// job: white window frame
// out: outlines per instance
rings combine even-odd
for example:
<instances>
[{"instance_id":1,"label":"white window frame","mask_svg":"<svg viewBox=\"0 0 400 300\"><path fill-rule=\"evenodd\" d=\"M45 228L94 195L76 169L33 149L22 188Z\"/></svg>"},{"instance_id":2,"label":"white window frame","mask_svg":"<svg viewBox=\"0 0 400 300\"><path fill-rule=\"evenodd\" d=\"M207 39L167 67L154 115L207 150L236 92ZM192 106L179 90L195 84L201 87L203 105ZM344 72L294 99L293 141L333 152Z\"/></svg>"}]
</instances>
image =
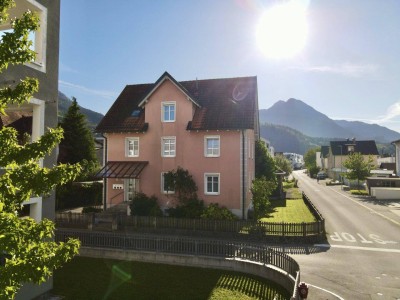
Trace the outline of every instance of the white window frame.
<instances>
[{"instance_id":1,"label":"white window frame","mask_svg":"<svg viewBox=\"0 0 400 300\"><path fill-rule=\"evenodd\" d=\"M161 118L162 122L169 123L175 122L176 120L176 101L165 101L161 103ZM171 117L170 114L168 119L165 118L165 111L166 107L169 107L172 106L174 107L174 114L173 119L169 118Z\"/></svg>"},{"instance_id":2,"label":"white window frame","mask_svg":"<svg viewBox=\"0 0 400 300\"><path fill-rule=\"evenodd\" d=\"M169 172L162 172L161 175L161 193L166 194L175 194L175 190L168 190L170 191L165 190L165 179L164 175Z\"/></svg>"},{"instance_id":3,"label":"white window frame","mask_svg":"<svg viewBox=\"0 0 400 300\"><path fill-rule=\"evenodd\" d=\"M165 137L162 137L161 140L161 156L164 157L176 157L176 137L174 136L169 136ZM173 141L174 149L175 150L171 150L171 147L172 143L166 143L167 140L172 141ZM166 152L166 147L168 144L169 148ZM173 152L173 154L170 153Z\"/></svg>"},{"instance_id":4,"label":"white window frame","mask_svg":"<svg viewBox=\"0 0 400 300\"><path fill-rule=\"evenodd\" d=\"M127 137L125 140L125 156L128 157L139 157L139 148L140 150L139 143L139 137ZM130 142L133 142L133 153L131 156L130 152L129 145L130 147ZM135 146L136 142L137 144L137 153L135 154L136 151Z\"/></svg>"},{"instance_id":5,"label":"white window frame","mask_svg":"<svg viewBox=\"0 0 400 300\"><path fill-rule=\"evenodd\" d=\"M12 19L16 17L21 17L22 13L27 12L25 11L29 10L36 13L39 17L39 28L32 34L29 36L33 36L33 49L36 53L36 60L25 64L32 68L45 73L46 71L46 59L47 37L47 8L35 0L20 0L22 1L17 1L16 6L9 10L9 18ZM0 31L11 29L11 25L9 21L8 23L0 24Z\"/></svg>"},{"instance_id":6,"label":"white window frame","mask_svg":"<svg viewBox=\"0 0 400 300\"><path fill-rule=\"evenodd\" d=\"M204 139L204 156L207 157L220 157L221 149L221 140L219 135L215 135L213 136L205 136ZM208 145L208 141L211 140L216 140L217 138L219 146L218 149L218 153L215 153L213 152L217 149L215 148L209 148ZM209 149L210 151L212 153L209 153Z\"/></svg>"},{"instance_id":7,"label":"white window frame","mask_svg":"<svg viewBox=\"0 0 400 300\"><path fill-rule=\"evenodd\" d=\"M205 173L204 176L204 194L207 195L220 195L221 187L220 173ZM210 177L217 177L218 179L218 191L208 191L208 178Z\"/></svg>"}]
</instances>

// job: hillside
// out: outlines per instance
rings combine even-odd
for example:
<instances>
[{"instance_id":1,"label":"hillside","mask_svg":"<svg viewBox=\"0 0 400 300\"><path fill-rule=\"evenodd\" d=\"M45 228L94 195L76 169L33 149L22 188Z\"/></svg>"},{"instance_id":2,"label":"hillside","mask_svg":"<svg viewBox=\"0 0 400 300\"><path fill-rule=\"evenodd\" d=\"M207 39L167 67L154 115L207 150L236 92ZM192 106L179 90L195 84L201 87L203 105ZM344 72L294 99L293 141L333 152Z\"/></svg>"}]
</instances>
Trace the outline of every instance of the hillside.
<instances>
[{"instance_id":1,"label":"hillside","mask_svg":"<svg viewBox=\"0 0 400 300\"><path fill-rule=\"evenodd\" d=\"M351 138L375 140L380 143L389 143L394 140L400 139L400 133L389 129L385 127L374 124L369 124L362 122L353 122L340 120L336 121L317 111L313 108L302 101L291 98L286 101L278 101L270 109L262 109L259 113L261 123L265 122L294 128L305 135L312 137L317 137L333 139L344 139Z\"/></svg>"},{"instance_id":2,"label":"hillside","mask_svg":"<svg viewBox=\"0 0 400 300\"><path fill-rule=\"evenodd\" d=\"M276 152L290 152L294 153L303 154L308 150L322 145L329 145L329 141L332 139L324 138L313 138L305 135L298 131L286 126L278 125L268 123L260 124L260 133L262 137L270 141Z\"/></svg>"},{"instance_id":3,"label":"hillside","mask_svg":"<svg viewBox=\"0 0 400 300\"><path fill-rule=\"evenodd\" d=\"M81 113L85 115L87 119L89 127L93 130L104 116L101 114L91 110L83 107L79 105L79 101L78 104L80 108ZM67 97L66 95L59 91L58 106L58 110L59 110L58 114L60 119L67 113L68 109L72 103L72 100Z\"/></svg>"}]
</instances>

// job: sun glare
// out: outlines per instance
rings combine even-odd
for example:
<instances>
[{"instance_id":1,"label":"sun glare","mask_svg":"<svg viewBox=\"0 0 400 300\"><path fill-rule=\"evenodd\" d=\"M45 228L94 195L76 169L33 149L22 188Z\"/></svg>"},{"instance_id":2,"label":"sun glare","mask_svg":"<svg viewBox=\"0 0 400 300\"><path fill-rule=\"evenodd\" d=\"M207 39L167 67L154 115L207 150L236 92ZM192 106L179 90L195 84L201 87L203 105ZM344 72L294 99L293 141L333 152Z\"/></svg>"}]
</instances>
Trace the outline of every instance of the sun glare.
<instances>
[{"instance_id":1,"label":"sun glare","mask_svg":"<svg viewBox=\"0 0 400 300\"><path fill-rule=\"evenodd\" d=\"M293 57L303 49L306 43L308 29L306 17L306 6L304 5L294 4L293 1L286 4L272 7L263 14L259 22L257 29L257 42L260 49L267 57L279 59Z\"/></svg>"}]
</instances>

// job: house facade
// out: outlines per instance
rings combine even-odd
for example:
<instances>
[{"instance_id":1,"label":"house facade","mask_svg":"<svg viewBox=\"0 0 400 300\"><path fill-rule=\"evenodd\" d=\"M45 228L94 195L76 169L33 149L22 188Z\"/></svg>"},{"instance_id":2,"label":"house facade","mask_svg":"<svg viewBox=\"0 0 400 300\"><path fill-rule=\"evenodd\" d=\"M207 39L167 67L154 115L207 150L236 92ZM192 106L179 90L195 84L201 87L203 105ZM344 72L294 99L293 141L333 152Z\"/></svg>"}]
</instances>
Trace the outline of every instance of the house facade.
<instances>
[{"instance_id":1,"label":"house facade","mask_svg":"<svg viewBox=\"0 0 400 300\"><path fill-rule=\"evenodd\" d=\"M174 198L164 185L164 174L180 167L189 171L198 187L197 195L207 204L216 203L229 209L240 218L247 218L247 211L251 202L250 187L255 174L254 157L254 143L259 137L257 86L257 77L199 80L178 82L166 71L154 84L127 85L95 130L102 133L105 139L106 162L104 168L97 174L105 180L104 206L108 208L125 201L131 201L136 192L142 192L150 196L155 194L162 209L175 207Z\"/></svg>"},{"instance_id":2,"label":"house facade","mask_svg":"<svg viewBox=\"0 0 400 300\"><path fill-rule=\"evenodd\" d=\"M342 180L342 174L348 170L343 166L343 165L347 158L351 153L361 153L367 162L371 156L373 165L377 166L377 161L379 154L376 145L375 141L371 140L367 140L359 141L355 139L350 140L349 139L342 141L330 141L329 151L327 155L327 172L329 177L335 180Z\"/></svg>"},{"instance_id":3,"label":"house facade","mask_svg":"<svg viewBox=\"0 0 400 300\"><path fill-rule=\"evenodd\" d=\"M24 65L12 66L0 74L0 83L1 87L12 86L21 79L27 77L37 78L39 81L39 90L28 103L18 107L9 107L6 111L9 118L7 122L14 122L11 125L6 123L2 118L1 126L14 126L18 128L22 127L29 131L32 142L37 139L42 135L47 127L56 127L58 122L57 111L58 87L59 36L60 12L60 0L15 0L16 6L9 11L10 15L10 19L21 16L23 12L30 10L36 13L40 19L40 28L33 34L29 37L33 40L34 49L37 54L36 60ZM50 219L54 219L55 213L55 194L51 192L51 195L45 197L41 196L32 197L29 201L24 203L24 210L29 216L38 221L44 218ZM31 299L50 291L52 287L52 279L39 286L30 284L24 285L18 293L16 299ZM54 151L40 162L42 165L50 168L56 164L56 151ZM0 33L11 29L10 23L6 22L0 26Z\"/></svg>"}]
</instances>

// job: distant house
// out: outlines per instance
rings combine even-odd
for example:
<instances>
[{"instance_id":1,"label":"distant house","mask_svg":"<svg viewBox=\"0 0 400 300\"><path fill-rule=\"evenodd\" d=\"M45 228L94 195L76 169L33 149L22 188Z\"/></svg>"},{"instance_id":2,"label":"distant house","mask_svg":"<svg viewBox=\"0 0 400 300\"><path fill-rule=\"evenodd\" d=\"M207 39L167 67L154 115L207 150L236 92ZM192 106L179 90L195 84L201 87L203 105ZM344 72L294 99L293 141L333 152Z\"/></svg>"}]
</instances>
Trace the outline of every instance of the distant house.
<instances>
[{"instance_id":1,"label":"distant house","mask_svg":"<svg viewBox=\"0 0 400 300\"><path fill-rule=\"evenodd\" d=\"M105 167L97 174L105 180L104 204L107 208L132 199L136 191L157 197L162 208L166 209L174 206L170 193L164 185L164 174L179 167L189 170L198 187L198 195L206 204L217 203L228 208L239 217L246 218L251 202L251 183L255 176L254 155L254 143L259 137L257 77L250 77L198 80L178 82L166 71L155 83L145 84L127 85L96 128L97 132L102 133L105 138Z\"/></svg>"},{"instance_id":2,"label":"distant house","mask_svg":"<svg viewBox=\"0 0 400 300\"><path fill-rule=\"evenodd\" d=\"M400 183L399 172L400 140L392 141L393 146L394 144L396 148L395 154L396 152L395 166L393 166L393 163L381 163L381 170L374 170L373 176L367 178L367 184L370 195L374 197L378 200L390 200L394 199L396 200L400 200Z\"/></svg>"},{"instance_id":3,"label":"distant house","mask_svg":"<svg viewBox=\"0 0 400 300\"><path fill-rule=\"evenodd\" d=\"M327 156L327 172L329 177L335 180L342 180L342 174L346 172L347 170L343 165L347 158L351 153L361 153L367 161L372 156L374 166L377 165L377 159L379 155L376 145L375 141L371 140L358 141L354 139L350 140L348 139L343 141L330 141L329 152Z\"/></svg>"},{"instance_id":4,"label":"distant house","mask_svg":"<svg viewBox=\"0 0 400 300\"><path fill-rule=\"evenodd\" d=\"M329 151L330 147L328 146L321 146L321 152L319 152L319 156L317 158L317 166L319 166L322 170L326 170L328 167L328 159Z\"/></svg>"}]
</instances>

